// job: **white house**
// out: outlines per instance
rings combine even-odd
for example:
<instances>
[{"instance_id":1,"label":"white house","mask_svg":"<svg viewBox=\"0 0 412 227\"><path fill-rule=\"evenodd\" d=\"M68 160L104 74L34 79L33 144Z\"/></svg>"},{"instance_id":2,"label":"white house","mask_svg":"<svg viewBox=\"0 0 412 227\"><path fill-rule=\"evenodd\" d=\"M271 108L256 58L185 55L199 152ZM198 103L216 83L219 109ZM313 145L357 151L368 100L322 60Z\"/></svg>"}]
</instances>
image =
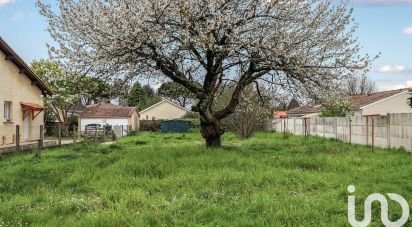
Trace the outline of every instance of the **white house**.
<instances>
[{"instance_id":1,"label":"white house","mask_svg":"<svg viewBox=\"0 0 412 227\"><path fill-rule=\"evenodd\" d=\"M85 131L86 125L93 124L105 124L113 126L121 126L126 130L139 131L139 114L134 107L125 107L108 103L101 103L87 106L80 115L79 120L79 130Z\"/></svg>"},{"instance_id":2,"label":"white house","mask_svg":"<svg viewBox=\"0 0 412 227\"><path fill-rule=\"evenodd\" d=\"M172 102L167 100L164 100L151 106L141 111L140 112L140 120L169 120L178 119L182 118L189 113L191 113L191 111L176 104Z\"/></svg>"},{"instance_id":3,"label":"white house","mask_svg":"<svg viewBox=\"0 0 412 227\"><path fill-rule=\"evenodd\" d=\"M408 88L406 89L402 89L379 92L373 93L366 95L359 95L346 97L351 103L354 110L354 115L356 116L385 115L393 113L412 113L412 109L408 102L408 101L412 96L412 89ZM320 115L322 106L321 104L308 104L291 110L287 113L291 117L316 117Z\"/></svg>"}]
</instances>

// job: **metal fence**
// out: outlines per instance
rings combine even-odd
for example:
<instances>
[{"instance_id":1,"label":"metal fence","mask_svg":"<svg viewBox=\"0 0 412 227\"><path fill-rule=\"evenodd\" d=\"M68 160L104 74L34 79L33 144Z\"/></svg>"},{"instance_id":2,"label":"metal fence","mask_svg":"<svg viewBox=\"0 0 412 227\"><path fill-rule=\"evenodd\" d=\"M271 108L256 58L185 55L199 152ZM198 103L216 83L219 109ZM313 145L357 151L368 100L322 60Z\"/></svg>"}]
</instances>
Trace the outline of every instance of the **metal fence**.
<instances>
[{"instance_id":1,"label":"metal fence","mask_svg":"<svg viewBox=\"0 0 412 227\"><path fill-rule=\"evenodd\" d=\"M271 129L276 131L290 133L297 135L313 135L328 138L334 138L344 142L356 144L375 146L385 148L403 148L409 151L412 151L412 114L389 114L386 116L364 116L336 118L310 118L304 119L300 118L280 119L274 119L271 125Z\"/></svg>"},{"instance_id":2,"label":"metal fence","mask_svg":"<svg viewBox=\"0 0 412 227\"><path fill-rule=\"evenodd\" d=\"M38 148L38 149L42 149L44 144L44 129L43 125L35 125L23 126L11 124L9 125L5 124L0 127L0 139L1 137L0 146L0 153L8 153L14 151L26 150Z\"/></svg>"},{"instance_id":3,"label":"metal fence","mask_svg":"<svg viewBox=\"0 0 412 227\"><path fill-rule=\"evenodd\" d=\"M24 126L11 124L9 125L5 124L0 126L0 153L7 153L16 151L37 149L40 150L44 147L59 146L74 143L83 140L89 140L95 142L101 142L109 140L115 140L119 137L123 137L129 135L132 131L132 126L128 125L118 125L100 128L87 128L83 131L79 130L76 125L72 125L65 128L61 126L61 124L53 124L41 125L32 125Z\"/></svg>"}]
</instances>

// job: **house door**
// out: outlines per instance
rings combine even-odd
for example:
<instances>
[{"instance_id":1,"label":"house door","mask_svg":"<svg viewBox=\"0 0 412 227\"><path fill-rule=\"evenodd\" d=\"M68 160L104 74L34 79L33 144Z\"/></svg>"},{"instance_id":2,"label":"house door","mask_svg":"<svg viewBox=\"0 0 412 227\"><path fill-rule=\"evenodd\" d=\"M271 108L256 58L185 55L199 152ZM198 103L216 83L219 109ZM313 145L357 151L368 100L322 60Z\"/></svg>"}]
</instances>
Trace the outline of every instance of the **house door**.
<instances>
[{"instance_id":1,"label":"house door","mask_svg":"<svg viewBox=\"0 0 412 227\"><path fill-rule=\"evenodd\" d=\"M26 113L27 115L24 120L24 141L29 141L31 137L31 124L32 114L29 110L29 113Z\"/></svg>"}]
</instances>

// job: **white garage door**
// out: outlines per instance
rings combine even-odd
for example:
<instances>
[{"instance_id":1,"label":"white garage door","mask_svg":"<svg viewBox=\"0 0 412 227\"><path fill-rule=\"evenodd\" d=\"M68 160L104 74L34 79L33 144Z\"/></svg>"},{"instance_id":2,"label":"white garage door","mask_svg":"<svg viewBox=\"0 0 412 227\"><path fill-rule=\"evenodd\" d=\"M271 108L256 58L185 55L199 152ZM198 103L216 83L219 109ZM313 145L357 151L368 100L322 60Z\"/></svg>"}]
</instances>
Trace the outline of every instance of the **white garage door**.
<instances>
[{"instance_id":1,"label":"white garage door","mask_svg":"<svg viewBox=\"0 0 412 227\"><path fill-rule=\"evenodd\" d=\"M127 135L128 127L128 119L101 119L97 118L93 119L91 118L89 119L81 119L81 130L84 131L85 131L85 126L89 124L93 124L100 123L111 125L116 135L120 137L123 136Z\"/></svg>"}]
</instances>

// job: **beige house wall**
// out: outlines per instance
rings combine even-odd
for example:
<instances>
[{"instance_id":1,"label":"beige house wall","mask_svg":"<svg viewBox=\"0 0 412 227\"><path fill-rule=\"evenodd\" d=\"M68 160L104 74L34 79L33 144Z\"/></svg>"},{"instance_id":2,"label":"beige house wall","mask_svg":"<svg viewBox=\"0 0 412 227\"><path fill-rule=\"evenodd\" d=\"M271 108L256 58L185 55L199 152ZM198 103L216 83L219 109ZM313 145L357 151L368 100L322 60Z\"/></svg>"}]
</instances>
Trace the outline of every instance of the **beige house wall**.
<instances>
[{"instance_id":1,"label":"beige house wall","mask_svg":"<svg viewBox=\"0 0 412 227\"><path fill-rule=\"evenodd\" d=\"M25 131L23 119L23 111L20 102L32 103L44 106L42 92L37 86L31 84L31 80L24 74L20 74L18 67L14 65L11 61L5 60L5 56L3 52L0 51L0 123L0 145L3 145L3 137L5 136L6 140L6 144L13 143L13 137L15 134L16 125L20 125L20 137L23 142L23 135ZM41 112L35 119L30 121L30 136L29 140L36 140L40 138L40 126L44 124L44 112ZM4 122L4 101L12 101L12 109L11 114L12 122ZM28 118L32 118L31 113Z\"/></svg>"},{"instance_id":2,"label":"beige house wall","mask_svg":"<svg viewBox=\"0 0 412 227\"><path fill-rule=\"evenodd\" d=\"M168 120L179 119L185 116L185 115L190 112L186 110L177 106L166 101L162 101L161 103L148 109L144 111L140 112L140 120L152 120L153 118L156 120Z\"/></svg>"},{"instance_id":3,"label":"beige house wall","mask_svg":"<svg viewBox=\"0 0 412 227\"><path fill-rule=\"evenodd\" d=\"M386 115L389 113L412 113L412 109L409 105L408 106L407 99L411 97L412 95L407 93L402 93L400 94L370 105L371 106L367 106L362 109L362 114L363 116L368 115Z\"/></svg>"},{"instance_id":4,"label":"beige house wall","mask_svg":"<svg viewBox=\"0 0 412 227\"><path fill-rule=\"evenodd\" d=\"M139 114L136 112L134 112L132 116L128 119L129 125L133 126L132 127L132 131L139 131L140 127Z\"/></svg>"}]
</instances>

